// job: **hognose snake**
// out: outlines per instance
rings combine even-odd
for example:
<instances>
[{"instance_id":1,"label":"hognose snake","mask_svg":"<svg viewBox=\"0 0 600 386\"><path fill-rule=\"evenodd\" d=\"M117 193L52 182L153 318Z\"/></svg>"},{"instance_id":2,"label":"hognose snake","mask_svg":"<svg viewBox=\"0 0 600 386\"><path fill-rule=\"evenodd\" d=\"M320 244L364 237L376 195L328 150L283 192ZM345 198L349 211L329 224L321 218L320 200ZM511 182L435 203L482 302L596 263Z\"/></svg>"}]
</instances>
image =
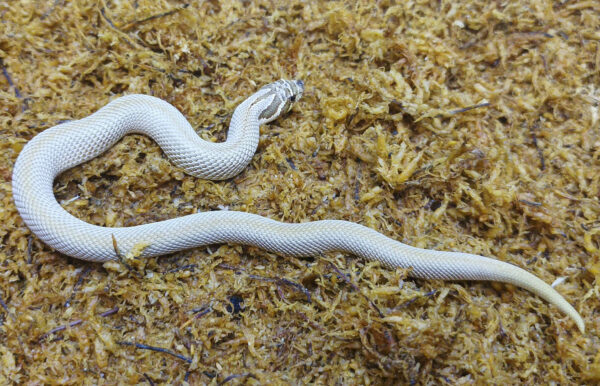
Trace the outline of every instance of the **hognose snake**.
<instances>
[{"instance_id":1,"label":"hognose snake","mask_svg":"<svg viewBox=\"0 0 600 386\"><path fill-rule=\"evenodd\" d=\"M224 143L207 142L199 138L184 116L172 105L155 97L138 95L120 97L86 118L57 125L44 131L28 142L19 155L13 171L13 195L16 206L27 226L46 244L63 253L81 259L100 262L116 259L112 237L117 238L120 249L126 251L143 244L140 257L158 256L189 248L218 243L236 243L254 245L276 253L297 256L312 256L331 251L342 251L372 260L378 260L388 267L412 267L411 276L419 278L453 280L488 280L508 283L527 289L556 306L574 320L580 331L584 331L584 322L580 315L557 291L540 279L515 265L472 254L420 249L403 244L364 226L346 221L326 220L295 224L283 223L253 214L233 211L213 211L194 214L165 221L124 228L109 228L89 224L71 215L60 206L53 194L53 180L62 172L100 155L128 133L141 133L152 137L175 164L196 177L217 180L229 178L241 172L253 157L259 141L259 126L273 120L290 109L295 101L301 97L304 89L302 81L281 80L263 87L239 105L232 116L227 139Z\"/></svg>"}]
</instances>

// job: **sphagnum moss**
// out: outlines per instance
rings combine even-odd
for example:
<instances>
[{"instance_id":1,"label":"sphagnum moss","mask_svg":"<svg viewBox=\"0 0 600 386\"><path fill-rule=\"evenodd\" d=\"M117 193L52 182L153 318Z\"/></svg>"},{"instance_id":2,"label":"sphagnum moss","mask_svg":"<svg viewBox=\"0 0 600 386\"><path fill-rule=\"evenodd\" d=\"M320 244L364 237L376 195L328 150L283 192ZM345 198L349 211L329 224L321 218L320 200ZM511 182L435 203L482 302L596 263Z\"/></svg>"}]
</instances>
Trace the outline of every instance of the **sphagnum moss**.
<instances>
[{"instance_id":1,"label":"sphagnum moss","mask_svg":"<svg viewBox=\"0 0 600 386\"><path fill-rule=\"evenodd\" d=\"M0 225L0 383L31 383L244 383L542 383L581 384L600 380L598 326L600 259L599 211L600 121L600 9L596 2L521 1L502 3L481 1L443 2L233 2L75 1L35 2L24 0L0 4ZM189 177L171 164L149 138L130 135L102 156L63 174L55 183L56 198L75 216L98 225L129 226L227 206L290 222L338 218L361 223L414 246L482 254L522 266L556 287L583 315L588 332L582 337L566 317L528 292L493 283L461 283L409 280L404 270L393 271L339 253L312 259L288 258L237 245L218 245L124 265L85 263L54 253L32 236L13 207L10 182L13 163L26 141L60 121L85 117L120 94L149 93L176 105L205 139L223 140L233 108L259 87L278 78L303 78L308 91L292 113L263 129L257 155L242 174L226 182L210 182Z\"/></svg>"}]
</instances>

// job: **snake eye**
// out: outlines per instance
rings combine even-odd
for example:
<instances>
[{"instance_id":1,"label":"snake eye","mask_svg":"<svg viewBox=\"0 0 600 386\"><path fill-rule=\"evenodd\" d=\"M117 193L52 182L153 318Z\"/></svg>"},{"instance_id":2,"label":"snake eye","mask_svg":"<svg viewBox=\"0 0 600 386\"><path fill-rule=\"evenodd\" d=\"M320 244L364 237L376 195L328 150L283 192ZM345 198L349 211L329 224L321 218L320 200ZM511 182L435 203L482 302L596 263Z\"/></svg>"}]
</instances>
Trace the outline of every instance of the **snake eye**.
<instances>
[{"instance_id":1,"label":"snake eye","mask_svg":"<svg viewBox=\"0 0 600 386\"><path fill-rule=\"evenodd\" d=\"M295 102L296 98L295 94L294 96L293 94L290 98L291 103L292 102Z\"/></svg>"}]
</instances>

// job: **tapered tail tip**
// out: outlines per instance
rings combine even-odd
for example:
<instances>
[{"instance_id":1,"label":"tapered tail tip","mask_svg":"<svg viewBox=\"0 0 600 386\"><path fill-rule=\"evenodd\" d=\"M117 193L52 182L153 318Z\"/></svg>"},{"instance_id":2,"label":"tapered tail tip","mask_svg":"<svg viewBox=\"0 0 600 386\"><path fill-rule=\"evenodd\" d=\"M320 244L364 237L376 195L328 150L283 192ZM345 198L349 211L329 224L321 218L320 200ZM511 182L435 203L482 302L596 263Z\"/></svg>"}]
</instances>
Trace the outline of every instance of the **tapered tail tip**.
<instances>
[{"instance_id":1,"label":"tapered tail tip","mask_svg":"<svg viewBox=\"0 0 600 386\"><path fill-rule=\"evenodd\" d=\"M581 316L577 315L575 318L575 322L578 328L582 334L585 334L585 324Z\"/></svg>"}]
</instances>

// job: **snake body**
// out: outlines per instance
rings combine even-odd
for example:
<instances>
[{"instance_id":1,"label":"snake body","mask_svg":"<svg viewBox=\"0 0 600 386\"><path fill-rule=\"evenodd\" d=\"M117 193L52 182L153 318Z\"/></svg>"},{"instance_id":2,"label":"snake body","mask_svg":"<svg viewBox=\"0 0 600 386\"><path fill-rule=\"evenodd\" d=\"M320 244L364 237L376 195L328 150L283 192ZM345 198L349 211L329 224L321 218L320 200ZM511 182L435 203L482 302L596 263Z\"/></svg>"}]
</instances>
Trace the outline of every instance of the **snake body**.
<instances>
[{"instance_id":1,"label":"snake body","mask_svg":"<svg viewBox=\"0 0 600 386\"><path fill-rule=\"evenodd\" d=\"M302 96L304 86L301 81L281 80L263 87L239 105L233 113L226 142L219 143L208 142L199 138L184 116L172 105L157 98L143 95L131 95L118 98L86 118L57 125L44 131L28 142L19 155L13 171L13 195L16 206L27 226L46 244L67 255L81 259L100 262L116 259L113 235L122 251L129 251L142 244L141 257L157 256L213 243L238 243L256 246L277 253L296 256L312 256L333 251L343 251L371 260L378 260L388 267L413 267L410 276L427 279L460 280L487 280L509 283L526 289L546 300L571 317L583 333L585 327L582 317L557 291L536 276L512 264L472 254L421 249L403 244L362 225L345 221L327 220L293 224L280 222L253 214L234 211L215 211L199 213L159 222L130 227L111 228L92 225L73 216L63 209L54 196L53 185L54 178L66 170L100 155L129 133L142 133L154 139L172 161L191 175L214 180L226 179L236 175L250 162L258 145L260 125L272 121L285 112Z\"/></svg>"}]
</instances>

